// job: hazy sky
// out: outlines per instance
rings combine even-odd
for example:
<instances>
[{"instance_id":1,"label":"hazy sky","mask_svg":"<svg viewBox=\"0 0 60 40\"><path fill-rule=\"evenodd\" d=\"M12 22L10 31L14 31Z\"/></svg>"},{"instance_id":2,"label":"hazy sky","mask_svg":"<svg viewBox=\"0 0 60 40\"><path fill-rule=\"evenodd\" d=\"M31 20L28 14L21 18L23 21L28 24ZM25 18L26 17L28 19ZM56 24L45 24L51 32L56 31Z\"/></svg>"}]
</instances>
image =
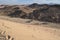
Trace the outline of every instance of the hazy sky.
<instances>
[{"instance_id":1,"label":"hazy sky","mask_svg":"<svg viewBox=\"0 0 60 40\"><path fill-rule=\"evenodd\" d=\"M14 4L29 4L34 3L38 3L42 4L43 3L44 4L45 3L49 4L47 3L53 3L60 4L60 0L0 0L0 4L11 4L9 5Z\"/></svg>"}]
</instances>

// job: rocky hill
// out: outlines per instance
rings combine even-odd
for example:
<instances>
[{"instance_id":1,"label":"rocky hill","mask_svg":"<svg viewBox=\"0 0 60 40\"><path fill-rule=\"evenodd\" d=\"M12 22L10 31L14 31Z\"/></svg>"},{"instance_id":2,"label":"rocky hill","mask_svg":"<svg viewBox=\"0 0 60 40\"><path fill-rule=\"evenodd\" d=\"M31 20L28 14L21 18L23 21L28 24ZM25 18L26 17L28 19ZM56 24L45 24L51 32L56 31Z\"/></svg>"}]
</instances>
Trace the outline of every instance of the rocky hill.
<instances>
[{"instance_id":1,"label":"rocky hill","mask_svg":"<svg viewBox=\"0 0 60 40\"><path fill-rule=\"evenodd\" d=\"M27 5L11 5L13 6L5 5L1 5L0 8L0 15L8 16L13 17L15 17L27 19L32 19L40 21L52 22L56 23L60 23L60 5L56 4L52 5L45 4L41 4L33 3L35 4Z\"/></svg>"}]
</instances>

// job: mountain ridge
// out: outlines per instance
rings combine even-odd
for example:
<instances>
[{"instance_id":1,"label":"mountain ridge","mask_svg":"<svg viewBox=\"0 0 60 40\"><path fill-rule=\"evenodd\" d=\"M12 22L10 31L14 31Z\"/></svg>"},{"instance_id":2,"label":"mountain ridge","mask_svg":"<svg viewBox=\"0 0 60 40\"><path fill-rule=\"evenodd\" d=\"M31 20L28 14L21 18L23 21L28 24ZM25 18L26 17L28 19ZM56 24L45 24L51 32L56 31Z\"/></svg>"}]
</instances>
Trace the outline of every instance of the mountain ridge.
<instances>
[{"instance_id":1,"label":"mountain ridge","mask_svg":"<svg viewBox=\"0 0 60 40\"><path fill-rule=\"evenodd\" d=\"M60 23L60 5L58 4L51 5L45 4L39 5L41 4L33 3L35 4L27 5L15 5L11 6L7 5L1 5L0 8L1 6L0 11L0 15L8 16L13 17L15 17L27 19L33 19L31 20L35 19L33 20L44 21L51 22Z\"/></svg>"}]
</instances>

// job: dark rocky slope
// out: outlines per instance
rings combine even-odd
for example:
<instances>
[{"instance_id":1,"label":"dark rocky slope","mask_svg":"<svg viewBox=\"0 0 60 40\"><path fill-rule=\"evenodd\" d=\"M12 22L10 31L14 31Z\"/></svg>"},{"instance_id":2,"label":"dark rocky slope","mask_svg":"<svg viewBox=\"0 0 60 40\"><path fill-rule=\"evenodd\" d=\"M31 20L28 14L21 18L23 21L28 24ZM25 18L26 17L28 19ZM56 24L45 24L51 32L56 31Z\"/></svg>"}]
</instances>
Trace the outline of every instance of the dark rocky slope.
<instances>
[{"instance_id":1,"label":"dark rocky slope","mask_svg":"<svg viewBox=\"0 0 60 40\"><path fill-rule=\"evenodd\" d=\"M60 23L60 5L55 4L57 5L52 5L42 4L42 5L34 3L35 4L29 5L30 6L25 6L25 8L26 11L30 9L35 9L31 11L33 12L31 12L27 13L23 11L24 9L23 9L19 6L5 6L4 8L0 8L0 15L4 15L12 17L17 17L27 19L32 19L36 20L41 21L51 22ZM26 10L27 7L30 8ZM23 6L23 8L24 8L24 7ZM21 9L22 9L22 10L21 11Z\"/></svg>"}]
</instances>

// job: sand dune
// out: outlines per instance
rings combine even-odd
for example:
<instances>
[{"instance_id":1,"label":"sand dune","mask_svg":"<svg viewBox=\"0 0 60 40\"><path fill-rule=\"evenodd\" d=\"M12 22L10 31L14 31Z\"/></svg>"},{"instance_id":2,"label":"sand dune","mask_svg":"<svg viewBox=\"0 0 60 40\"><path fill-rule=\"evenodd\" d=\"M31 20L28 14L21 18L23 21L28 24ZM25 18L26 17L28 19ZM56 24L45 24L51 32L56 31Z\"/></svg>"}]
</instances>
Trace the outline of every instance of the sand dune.
<instances>
[{"instance_id":1,"label":"sand dune","mask_svg":"<svg viewBox=\"0 0 60 40\"><path fill-rule=\"evenodd\" d=\"M6 34L8 34L12 36L12 38L13 36L15 40L60 40L60 29L53 28L43 27L43 25L38 25L40 26L36 25L30 25L24 24L13 22L6 20L0 19L0 29L6 31Z\"/></svg>"}]
</instances>

